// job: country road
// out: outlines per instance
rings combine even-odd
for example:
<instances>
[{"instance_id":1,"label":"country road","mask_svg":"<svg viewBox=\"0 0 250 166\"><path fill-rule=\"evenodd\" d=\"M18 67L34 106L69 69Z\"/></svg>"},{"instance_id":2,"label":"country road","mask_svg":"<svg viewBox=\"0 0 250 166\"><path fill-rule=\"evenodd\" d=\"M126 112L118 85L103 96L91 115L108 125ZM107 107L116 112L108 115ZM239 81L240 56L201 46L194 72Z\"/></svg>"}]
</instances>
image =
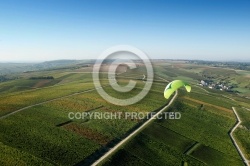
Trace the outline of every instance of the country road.
<instances>
[{"instance_id":1,"label":"country road","mask_svg":"<svg viewBox=\"0 0 250 166\"><path fill-rule=\"evenodd\" d=\"M177 90L174 96L170 101L168 105L163 108L157 113L149 119L142 125L137 129L134 131L121 141L115 146L112 148L107 152L100 158L91 165L94 166L95 166L99 164L103 161L113 153L117 150L129 140L134 136L140 132L141 132L142 129L146 127L146 125L147 125L155 119L171 105L176 98L178 94L178 92Z\"/></svg>"},{"instance_id":2,"label":"country road","mask_svg":"<svg viewBox=\"0 0 250 166\"><path fill-rule=\"evenodd\" d=\"M236 116L237 119L237 123L231 131L230 134L231 140L232 138L233 143L238 151L245 164L245 165L250 166L249 163L250 161L247 159L246 158L244 155L244 154L241 150L235 139L233 135L233 133L237 127L241 124L242 121L241 121L239 116L237 112L234 107L232 107L233 111Z\"/></svg>"},{"instance_id":3,"label":"country road","mask_svg":"<svg viewBox=\"0 0 250 166\"><path fill-rule=\"evenodd\" d=\"M250 111L250 109L245 107L241 107L243 108L249 111Z\"/></svg>"},{"instance_id":4,"label":"country road","mask_svg":"<svg viewBox=\"0 0 250 166\"><path fill-rule=\"evenodd\" d=\"M170 81L163 78L159 76L158 75L159 78L167 82L171 82Z\"/></svg>"}]
</instances>

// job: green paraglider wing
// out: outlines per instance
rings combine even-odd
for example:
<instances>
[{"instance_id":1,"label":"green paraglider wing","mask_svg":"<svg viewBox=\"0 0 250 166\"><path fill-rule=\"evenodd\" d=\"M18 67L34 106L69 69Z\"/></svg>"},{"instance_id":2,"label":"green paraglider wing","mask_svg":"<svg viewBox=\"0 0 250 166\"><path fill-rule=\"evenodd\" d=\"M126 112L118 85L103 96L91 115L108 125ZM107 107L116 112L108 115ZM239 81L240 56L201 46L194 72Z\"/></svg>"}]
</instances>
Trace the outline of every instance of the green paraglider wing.
<instances>
[{"instance_id":1,"label":"green paraglider wing","mask_svg":"<svg viewBox=\"0 0 250 166\"><path fill-rule=\"evenodd\" d=\"M171 82L166 86L166 87L164 91L164 96L167 100L171 95L171 94L181 87L184 86L186 88L187 92L190 92L191 90L191 86L185 82L181 80L175 80Z\"/></svg>"}]
</instances>

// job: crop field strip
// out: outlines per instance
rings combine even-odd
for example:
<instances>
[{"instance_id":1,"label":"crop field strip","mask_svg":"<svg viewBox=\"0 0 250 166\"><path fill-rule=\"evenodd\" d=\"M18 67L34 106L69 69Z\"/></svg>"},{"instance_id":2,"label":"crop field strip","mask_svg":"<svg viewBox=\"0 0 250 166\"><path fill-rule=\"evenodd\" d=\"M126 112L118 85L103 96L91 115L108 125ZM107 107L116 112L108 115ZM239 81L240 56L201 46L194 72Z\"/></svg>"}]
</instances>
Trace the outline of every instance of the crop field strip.
<instances>
[{"instance_id":1,"label":"crop field strip","mask_svg":"<svg viewBox=\"0 0 250 166\"><path fill-rule=\"evenodd\" d=\"M236 105L233 105L237 103L233 102L232 101L225 98L221 98L220 96L214 95L205 95L198 93L193 92L195 93L190 93L186 95L187 98L191 98L193 100L201 100L199 101L204 102L212 104L217 106L227 108L225 109L231 110L231 107Z\"/></svg>"},{"instance_id":2,"label":"crop field strip","mask_svg":"<svg viewBox=\"0 0 250 166\"><path fill-rule=\"evenodd\" d=\"M185 98L183 99L189 100L196 103L203 104L208 106L213 107L220 110L230 112L232 113L233 112L229 109L219 106L212 104L207 103L196 99L194 99L186 96L182 98Z\"/></svg>"},{"instance_id":3,"label":"crop field strip","mask_svg":"<svg viewBox=\"0 0 250 166\"><path fill-rule=\"evenodd\" d=\"M35 88L24 90L21 91L23 92L30 91L38 89L44 89L48 88L55 87L68 84L71 83L84 83L93 82L92 75L91 71L86 73L70 74L66 74L62 76L58 77L60 78L55 78L55 80L52 80L56 82L55 84L49 84L48 86L38 87L40 88ZM27 83L30 87L35 85L28 82L35 81L40 81L39 79L37 80L32 80L28 78L24 78L20 80L14 80L14 81L7 84L8 85L15 86L17 84L21 86L23 85L23 82L27 82ZM107 75L108 74L100 74L101 77L103 77ZM3 87L6 86L3 82L2 85ZM6 95L8 95L7 93Z\"/></svg>"},{"instance_id":4,"label":"crop field strip","mask_svg":"<svg viewBox=\"0 0 250 166\"><path fill-rule=\"evenodd\" d=\"M80 81L81 82L88 82L92 81L92 75L91 73L87 73L85 74L66 74L58 78L47 80L42 79L34 80L28 78L24 78L20 80L15 80L5 83L7 82L0 83L0 90L1 94L5 94L18 92L23 91L21 92L27 91L31 91L37 89L46 88L50 88L54 86L59 86L67 83ZM46 84L43 84L37 87L36 85L40 83L39 82L43 81L50 81Z\"/></svg>"},{"instance_id":5,"label":"crop field strip","mask_svg":"<svg viewBox=\"0 0 250 166\"><path fill-rule=\"evenodd\" d=\"M35 156L25 152L12 147L8 146L5 145L0 142L0 147L1 151L0 155L0 159L4 159L5 160L0 160L0 165L14 165L18 163L20 164L18 165L25 165L28 163L32 163L35 165L45 165L52 166L53 164L41 158L39 158Z\"/></svg>"}]
</instances>

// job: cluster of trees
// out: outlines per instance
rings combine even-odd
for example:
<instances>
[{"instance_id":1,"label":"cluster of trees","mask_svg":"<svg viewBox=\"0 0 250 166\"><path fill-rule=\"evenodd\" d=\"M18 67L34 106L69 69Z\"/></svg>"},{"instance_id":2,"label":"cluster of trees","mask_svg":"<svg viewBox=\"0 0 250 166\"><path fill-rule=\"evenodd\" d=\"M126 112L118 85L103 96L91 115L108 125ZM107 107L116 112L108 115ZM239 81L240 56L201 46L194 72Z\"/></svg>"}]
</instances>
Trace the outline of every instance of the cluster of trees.
<instances>
[{"instance_id":1,"label":"cluster of trees","mask_svg":"<svg viewBox=\"0 0 250 166\"><path fill-rule=\"evenodd\" d=\"M33 80L38 79L54 79L54 77L52 76L40 76L36 77L31 77L29 78Z\"/></svg>"},{"instance_id":2,"label":"cluster of trees","mask_svg":"<svg viewBox=\"0 0 250 166\"><path fill-rule=\"evenodd\" d=\"M9 80L11 80L5 76L1 76L0 74L0 82L6 81Z\"/></svg>"},{"instance_id":3,"label":"cluster of trees","mask_svg":"<svg viewBox=\"0 0 250 166\"><path fill-rule=\"evenodd\" d=\"M3 82L13 80L18 79L20 78L15 76L9 75L1 75L1 72L0 74L0 82Z\"/></svg>"}]
</instances>

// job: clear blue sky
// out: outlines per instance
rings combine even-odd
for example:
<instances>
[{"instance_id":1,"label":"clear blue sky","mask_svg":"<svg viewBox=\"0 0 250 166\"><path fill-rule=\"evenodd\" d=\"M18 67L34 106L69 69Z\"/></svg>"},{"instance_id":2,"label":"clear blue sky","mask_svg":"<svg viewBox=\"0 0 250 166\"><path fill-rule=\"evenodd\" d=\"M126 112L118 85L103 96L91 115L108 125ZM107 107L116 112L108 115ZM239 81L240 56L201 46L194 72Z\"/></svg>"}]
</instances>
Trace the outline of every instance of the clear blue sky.
<instances>
[{"instance_id":1,"label":"clear blue sky","mask_svg":"<svg viewBox=\"0 0 250 166\"><path fill-rule=\"evenodd\" d=\"M126 44L134 46L144 51L152 58L181 59L227 60L250 60L250 0L167 0L159 1L137 0L116 0L112 1L100 0L32 0L28 1L24 0L0 0L0 61L32 61L62 59L78 59L95 58L104 50L114 45L122 44Z\"/></svg>"}]
</instances>

